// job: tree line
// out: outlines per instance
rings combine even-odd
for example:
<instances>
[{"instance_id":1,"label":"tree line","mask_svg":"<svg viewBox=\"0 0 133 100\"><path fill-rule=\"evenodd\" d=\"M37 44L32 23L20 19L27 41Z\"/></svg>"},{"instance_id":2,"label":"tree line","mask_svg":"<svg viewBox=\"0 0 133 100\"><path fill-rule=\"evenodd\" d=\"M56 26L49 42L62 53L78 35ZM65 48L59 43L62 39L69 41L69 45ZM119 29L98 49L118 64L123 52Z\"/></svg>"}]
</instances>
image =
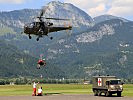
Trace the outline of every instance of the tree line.
<instances>
[{"instance_id":1,"label":"tree line","mask_svg":"<svg viewBox=\"0 0 133 100\"><path fill-rule=\"evenodd\" d=\"M14 78L10 79L6 78L7 79L3 78L5 79L0 79L0 85L10 85L8 84L12 85L16 84L14 85L30 85L34 82L32 81L39 82L41 84L84 84L85 82L89 84L92 84L92 80L78 79L42 79L44 78L36 79L29 78L23 77L19 77L21 78ZM126 84L133 84L133 79L121 79L123 83L124 82Z\"/></svg>"}]
</instances>

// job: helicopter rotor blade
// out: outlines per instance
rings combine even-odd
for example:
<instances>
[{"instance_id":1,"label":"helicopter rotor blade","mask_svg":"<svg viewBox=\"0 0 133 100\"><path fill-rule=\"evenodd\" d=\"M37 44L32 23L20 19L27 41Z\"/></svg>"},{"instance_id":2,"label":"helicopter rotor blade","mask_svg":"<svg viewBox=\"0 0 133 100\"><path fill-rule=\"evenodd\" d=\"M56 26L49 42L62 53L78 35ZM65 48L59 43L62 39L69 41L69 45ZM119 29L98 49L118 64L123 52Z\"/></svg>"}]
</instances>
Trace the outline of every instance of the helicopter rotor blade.
<instances>
[{"instance_id":1,"label":"helicopter rotor blade","mask_svg":"<svg viewBox=\"0 0 133 100\"><path fill-rule=\"evenodd\" d=\"M40 13L40 16L38 17L42 17L44 13L44 12L43 8Z\"/></svg>"},{"instance_id":2,"label":"helicopter rotor blade","mask_svg":"<svg viewBox=\"0 0 133 100\"><path fill-rule=\"evenodd\" d=\"M45 18L42 16L46 13L47 7L48 6L45 7L43 6L40 13L40 16L36 17L42 22L42 18Z\"/></svg>"},{"instance_id":3,"label":"helicopter rotor blade","mask_svg":"<svg viewBox=\"0 0 133 100\"><path fill-rule=\"evenodd\" d=\"M47 19L58 20L68 20L69 21L71 19L67 19L55 18L44 18Z\"/></svg>"}]
</instances>

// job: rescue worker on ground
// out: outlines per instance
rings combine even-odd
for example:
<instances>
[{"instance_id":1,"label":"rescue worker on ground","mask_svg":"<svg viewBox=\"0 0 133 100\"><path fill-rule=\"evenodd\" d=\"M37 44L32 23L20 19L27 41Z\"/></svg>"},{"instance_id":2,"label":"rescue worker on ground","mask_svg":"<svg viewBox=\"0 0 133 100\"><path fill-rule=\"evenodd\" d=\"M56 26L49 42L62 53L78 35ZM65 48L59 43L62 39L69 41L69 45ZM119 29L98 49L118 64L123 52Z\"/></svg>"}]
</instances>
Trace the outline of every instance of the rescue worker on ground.
<instances>
[{"instance_id":1,"label":"rescue worker on ground","mask_svg":"<svg viewBox=\"0 0 133 100\"><path fill-rule=\"evenodd\" d=\"M36 87L38 83L39 85L39 82L37 83L34 82L33 85L33 92L32 96L36 96Z\"/></svg>"},{"instance_id":2,"label":"rescue worker on ground","mask_svg":"<svg viewBox=\"0 0 133 100\"><path fill-rule=\"evenodd\" d=\"M42 87L39 87L37 96L42 96L43 95L42 91Z\"/></svg>"}]
</instances>

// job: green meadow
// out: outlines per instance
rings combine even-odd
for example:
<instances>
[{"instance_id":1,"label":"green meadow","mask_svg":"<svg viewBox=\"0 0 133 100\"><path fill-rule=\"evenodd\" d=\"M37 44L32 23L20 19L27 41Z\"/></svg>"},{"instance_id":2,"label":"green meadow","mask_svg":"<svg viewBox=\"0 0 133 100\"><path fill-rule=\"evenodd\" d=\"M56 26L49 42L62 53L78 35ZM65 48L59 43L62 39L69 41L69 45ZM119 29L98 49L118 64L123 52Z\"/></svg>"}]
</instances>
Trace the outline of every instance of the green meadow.
<instances>
[{"instance_id":1,"label":"green meadow","mask_svg":"<svg viewBox=\"0 0 133 100\"><path fill-rule=\"evenodd\" d=\"M93 94L92 89L92 85L88 85L74 84L40 84L36 87L39 88L37 87L42 86L43 88L43 93L44 95L57 94ZM2 85L4 86L0 86L0 96L15 96L30 95L28 96L32 95L33 89L32 90L32 85ZM122 96L132 96L133 98L133 84L124 84L124 92L123 90Z\"/></svg>"}]
</instances>

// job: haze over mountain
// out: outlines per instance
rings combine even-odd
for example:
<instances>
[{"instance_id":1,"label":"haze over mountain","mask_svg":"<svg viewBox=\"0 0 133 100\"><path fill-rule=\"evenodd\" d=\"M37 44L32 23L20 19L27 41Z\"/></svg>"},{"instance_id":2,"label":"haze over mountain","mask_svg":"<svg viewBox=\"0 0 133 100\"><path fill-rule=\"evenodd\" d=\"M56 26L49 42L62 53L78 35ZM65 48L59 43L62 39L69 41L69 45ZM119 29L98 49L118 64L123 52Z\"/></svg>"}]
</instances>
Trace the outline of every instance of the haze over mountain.
<instances>
[{"instance_id":1,"label":"haze over mountain","mask_svg":"<svg viewBox=\"0 0 133 100\"><path fill-rule=\"evenodd\" d=\"M48 8L44 16L47 17L72 18L72 22L73 26L77 26L73 30L73 34L68 37L65 31L54 33L48 34L54 37L52 41L47 37L42 38L38 43L35 38L29 40L27 35L21 34L23 24L28 22L33 21L32 17L35 17L39 15L40 10L36 9L27 9L8 12L0 12L0 40L5 42L1 42L0 46L4 48L0 48L0 54L3 54L0 61L0 66L1 70L0 75L3 76L18 76L18 74L22 75L31 76L38 76L36 68L36 61L40 54L43 54L48 64L42 71L41 69L41 74L47 77L55 78L59 78L63 77L68 78L91 78L91 76L101 74L105 75L109 74L124 78L129 78L133 77L131 70L133 70L132 63L133 57L133 39L132 41L133 33L133 22L122 18L110 15L104 15L92 18L87 14L83 11L71 4L67 3L55 2L50 2L44 9ZM20 64L15 62L15 59L19 58L17 56L12 56L8 57L8 53L4 53L6 46L6 44L10 44L6 50L9 54L13 53L16 55L16 51L20 56L19 60L24 57L21 56L25 55L25 59L30 59L26 63ZM10 68L17 70L21 70L22 74L13 72ZM59 26L65 22L57 21L53 23ZM6 62L2 63L4 58L6 58ZM3 71L3 67L9 69ZM13 61L9 62L11 58ZM15 49L11 49L13 46ZM14 67L19 66L21 67Z\"/></svg>"}]
</instances>

